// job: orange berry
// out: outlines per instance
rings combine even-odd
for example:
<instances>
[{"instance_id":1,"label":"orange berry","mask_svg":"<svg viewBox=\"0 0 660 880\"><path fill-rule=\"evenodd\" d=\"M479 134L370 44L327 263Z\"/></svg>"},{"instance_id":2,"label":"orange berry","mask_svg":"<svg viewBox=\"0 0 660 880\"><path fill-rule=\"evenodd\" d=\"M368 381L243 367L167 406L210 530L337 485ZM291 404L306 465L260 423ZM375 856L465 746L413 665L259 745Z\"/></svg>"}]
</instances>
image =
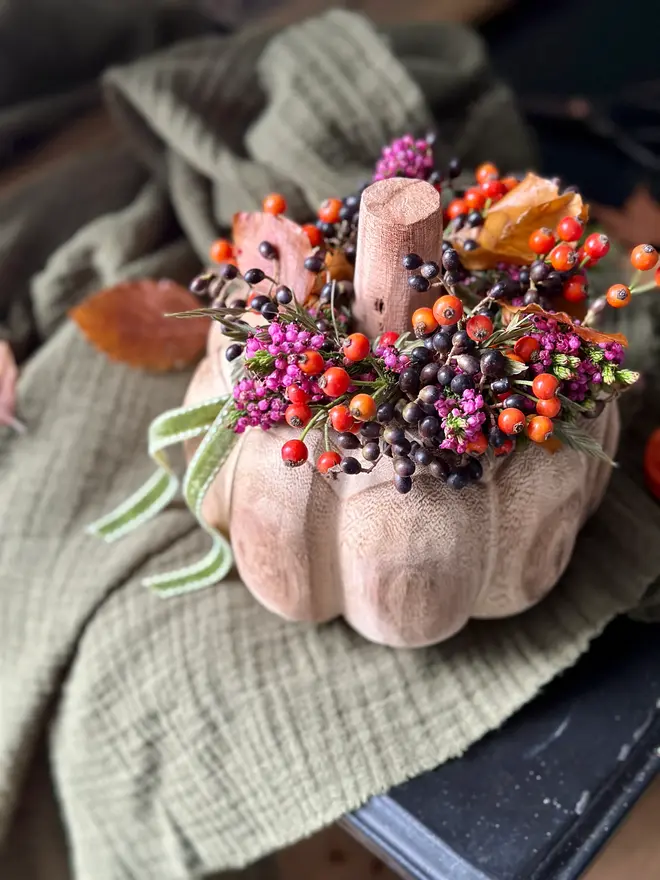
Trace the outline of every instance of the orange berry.
<instances>
[{"instance_id":1,"label":"orange berry","mask_svg":"<svg viewBox=\"0 0 660 880\"><path fill-rule=\"evenodd\" d=\"M583 301L587 296L587 278L583 275L574 275L567 280L563 288L563 297L569 302L575 303Z\"/></svg>"},{"instance_id":2,"label":"orange berry","mask_svg":"<svg viewBox=\"0 0 660 880\"><path fill-rule=\"evenodd\" d=\"M531 418L527 426L527 435L533 442L542 443L551 437L553 433L553 423L549 417L542 415L538 415Z\"/></svg>"},{"instance_id":3,"label":"orange berry","mask_svg":"<svg viewBox=\"0 0 660 880\"><path fill-rule=\"evenodd\" d=\"M477 182L481 184L489 180L499 178L499 169L491 162L484 162L477 167L475 174Z\"/></svg>"},{"instance_id":4,"label":"orange berry","mask_svg":"<svg viewBox=\"0 0 660 880\"><path fill-rule=\"evenodd\" d=\"M283 214L286 211L287 205L285 198L279 193L271 193L264 198L262 205L263 211L268 214L277 215Z\"/></svg>"},{"instance_id":5,"label":"orange berry","mask_svg":"<svg viewBox=\"0 0 660 880\"><path fill-rule=\"evenodd\" d=\"M452 200L449 204L446 211L447 216L451 221L460 215L468 213L468 207L465 200L457 198Z\"/></svg>"},{"instance_id":6,"label":"orange berry","mask_svg":"<svg viewBox=\"0 0 660 880\"><path fill-rule=\"evenodd\" d=\"M547 227L542 227L532 232L530 236L528 243L530 249L536 254L540 256L548 254L552 249L555 243L555 237L553 231Z\"/></svg>"},{"instance_id":7,"label":"orange berry","mask_svg":"<svg viewBox=\"0 0 660 880\"><path fill-rule=\"evenodd\" d=\"M565 242L556 246L552 251L549 256L550 263L556 271L566 271L571 269L576 266L578 259L577 253L573 247Z\"/></svg>"},{"instance_id":8,"label":"orange berry","mask_svg":"<svg viewBox=\"0 0 660 880\"><path fill-rule=\"evenodd\" d=\"M313 224L306 224L301 227L307 236L312 247L319 247L323 242L323 236L319 228Z\"/></svg>"},{"instance_id":9,"label":"orange berry","mask_svg":"<svg viewBox=\"0 0 660 880\"><path fill-rule=\"evenodd\" d=\"M499 457L508 455L514 450L514 443L511 439L507 439L501 446L494 448L494 456Z\"/></svg>"},{"instance_id":10,"label":"orange berry","mask_svg":"<svg viewBox=\"0 0 660 880\"><path fill-rule=\"evenodd\" d=\"M536 412L540 415L550 418L555 418L561 410L561 403L558 397L555 396L548 399L537 400L536 405Z\"/></svg>"},{"instance_id":11,"label":"orange berry","mask_svg":"<svg viewBox=\"0 0 660 880\"><path fill-rule=\"evenodd\" d=\"M344 340L342 348L344 357L353 362L361 361L370 354L371 347L369 339L363 333L353 333Z\"/></svg>"},{"instance_id":12,"label":"orange berry","mask_svg":"<svg viewBox=\"0 0 660 880\"><path fill-rule=\"evenodd\" d=\"M341 461L341 457L336 451L326 451L321 454L317 460L317 469L321 474L325 474L334 467L338 466Z\"/></svg>"},{"instance_id":13,"label":"orange berry","mask_svg":"<svg viewBox=\"0 0 660 880\"><path fill-rule=\"evenodd\" d=\"M352 430L355 423L353 418L347 406L340 404L332 407L329 411L329 417L330 423L334 430L340 433Z\"/></svg>"},{"instance_id":14,"label":"orange berry","mask_svg":"<svg viewBox=\"0 0 660 880\"><path fill-rule=\"evenodd\" d=\"M521 182L517 178L513 177L507 177L502 179L502 184L507 187L507 192L510 191L517 186Z\"/></svg>"},{"instance_id":15,"label":"orange berry","mask_svg":"<svg viewBox=\"0 0 660 880\"><path fill-rule=\"evenodd\" d=\"M478 343L483 342L491 336L493 332L493 321L486 315L476 315L469 318L466 324L466 331L469 337Z\"/></svg>"},{"instance_id":16,"label":"orange berry","mask_svg":"<svg viewBox=\"0 0 660 880\"><path fill-rule=\"evenodd\" d=\"M514 354L521 358L522 362L529 363L540 349L540 344L538 340L531 336L523 336L514 343Z\"/></svg>"},{"instance_id":17,"label":"orange berry","mask_svg":"<svg viewBox=\"0 0 660 880\"><path fill-rule=\"evenodd\" d=\"M433 306L433 315L438 324L445 326L449 326L458 322L461 318L463 314L463 305L460 299L455 296L449 294L440 297L436 300Z\"/></svg>"},{"instance_id":18,"label":"orange berry","mask_svg":"<svg viewBox=\"0 0 660 880\"><path fill-rule=\"evenodd\" d=\"M626 285L620 284L613 285L607 290L606 297L608 304L614 308L621 308L626 306L630 303L632 295L630 290Z\"/></svg>"},{"instance_id":19,"label":"orange berry","mask_svg":"<svg viewBox=\"0 0 660 880\"><path fill-rule=\"evenodd\" d=\"M482 191L476 188L471 188L466 191L463 198L465 203L470 210L480 211L486 203L486 197Z\"/></svg>"},{"instance_id":20,"label":"orange berry","mask_svg":"<svg viewBox=\"0 0 660 880\"><path fill-rule=\"evenodd\" d=\"M351 383L351 379L347 371L342 367L332 366L325 371L318 381L319 386L323 389L325 395L331 398L335 398L340 397L345 394Z\"/></svg>"},{"instance_id":21,"label":"orange berry","mask_svg":"<svg viewBox=\"0 0 660 880\"><path fill-rule=\"evenodd\" d=\"M583 232L583 223L575 217L567 216L562 219L558 224L556 230L556 234L559 239L565 242L574 242L579 240Z\"/></svg>"},{"instance_id":22,"label":"orange berry","mask_svg":"<svg viewBox=\"0 0 660 880\"><path fill-rule=\"evenodd\" d=\"M307 404L290 404L285 411L285 420L289 426L296 428L304 427L312 419L312 411Z\"/></svg>"},{"instance_id":23,"label":"orange berry","mask_svg":"<svg viewBox=\"0 0 660 880\"><path fill-rule=\"evenodd\" d=\"M340 213L342 206L342 201L337 198L329 198L324 200L318 210L318 215L319 219L326 223L335 223L339 221L340 217Z\"/></svg>"},{"instance_id":24,"label":"orange berry","mask_svg":"<svg viewBox=\"0 0 660 880\"><path fill-rule=\"evenodd\" d=\"M555 376L549 373L540 373L534 379L532 385L532 389L535 396L540 399L547 400L555 396L559 388L560 382Z\"/></svg>"},{"instance_id":25,"label":"orange berry","mask_svg":"<svg viewBox=\"0 0 660 880\"><path fill-rule=\"evenodd\" d=\"M475 439L467 443L467 452L478 455L485 453L488 447L488 438L483 434L479 434Z\"/></svg>"},{"instance_id":26,"label":"orange berry","mask_svg":"<svg viewBox=\"0 0 660 880\"><path fill-rule=\"evenodd\" d=\"M325 365L322 355L317 350L308 350L299 355L298 365L302 372L308 375L318 375L323 372Z\"/></svg>"},{"instance_id":27,"label":"orange berry","mask_svg":"<svg viewBox=\"0 0 660 880\"><path fill-rule=\"evenodd\" d=\"M374 399L371 395L365 393L361 393L354 396L351 400L349 406L350 412L354 419L361 422L372 421L375 417L377 409L377 405Z\"/></svg>"},{"instance_id":28,"label":"orange berry","mask_svg":"<svg viewBox=\"0 0 660 880\"><path fill-rule=\"evenodd\" d=\"M514 407L510 407L503 410L498 417L498 427L505 433L509 435L513 435L521 433L524 429L525 425L525 414L520 410Z\"/></svg>"},{"instance_id":29,"label":"orange berry","mask_svg":"<svg viewBox=\"0 0 660 880\"><path fill-rule=\"evenodd\" d=\"M640 244L633 249L630 256L631 263L634 268L641 271L646 271L654 268L658 261L658 252L651 244Z\"/></svg>"},{"instance_id":30,"label":"orange berry","mask_svg":"<svg viewBox=\"0 0 660 880\"><path fill-rule=\"evenodd\" d=\"M210 246L209 254L211 261L218 263L233 260L234 254L234 250L231 242L226 239L217 239Z\"/></svg>"},{"instance_id":31,"label":"orange berry","mask_svg":"<svg viewBox=\"0 0 660 880\"><path fill-rule=\"evenodd\" d=\"M429 334L437 329L438 323L431 308L423 307L418 309L413 313L411 321L415 336L420 337Z\"/></svg>"}]
</instances>

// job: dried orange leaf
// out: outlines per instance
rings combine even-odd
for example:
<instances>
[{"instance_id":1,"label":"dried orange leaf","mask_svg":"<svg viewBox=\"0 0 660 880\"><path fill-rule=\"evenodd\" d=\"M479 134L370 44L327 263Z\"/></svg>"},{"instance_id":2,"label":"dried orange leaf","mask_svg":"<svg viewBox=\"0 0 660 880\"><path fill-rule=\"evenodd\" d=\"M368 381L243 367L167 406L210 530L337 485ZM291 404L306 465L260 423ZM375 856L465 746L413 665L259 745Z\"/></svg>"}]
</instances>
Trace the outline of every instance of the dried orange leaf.
<instances>
[{"instance_id":1,"label":"dried orange leaf","mask_svg":"<svg viewBox=\"0 0 660 880\"><path fill-rule=\"evenodd\" d=\"M503 311L510 316L515 313L532 314L549 319L553 319L562 324L569 326L572 332L585 341L596 344L600 343L615 342L627 348L628 340L624 335L619 333L608 334L575 323L572 317L565 312L548 312L535 303L525 306L513 306L508 304L503 306Z\"/></svg>"},{"instance_id":2,"label":"dried orange leaf","mask_svg":"<svg viewBox=\"0 0 660 880\"><path fill-rule=\"evenodd\" d=\"M453 238L454 245L459 251L463 263L467 268L476 270L492 268L500 262L516 264L526 264L536 258L528 244L531 233L536 229L543 226L554 228L564 216L574 216L586 223L589 210L578 193L567 193L560 196L556 183L529 172L520 183L489 209L484 223L477 237L479 248L467 252L462 245L466 239L475 237L474 229L466 228L459 231Z\"/></svg>"},{"instance_id":3,"label":"dried orange leaf","mask_svg":"<svg viewBox=\"0 0 660 880\"><path fill-rule=\"evenodd\" d=\"M198 306L198 301L189 291L174 282L163 280L144 279L121 283L94 294L68 313L91 344L111 359L136 367L157 371L181 369L195 362L203 353L209 326L208 320L203 318L177 319L166 315L190 310Z\"/></svg>"},{"instance_id":4,"label":"dried orange leaf","mask_svg":"<svg viewBox=\"0 0 660 880\"><path fill-rule=\"evenodd\" d=\"M234 215L233 228L233 241L236 261L242 273L251 268L259 268L282 284L289 286L294 293L297 301L303 303L311 291L314 283L315 276L304 268L304 259L312 253L312 247L306 234L298 224L282 216L256 212L242 212ZM279 259L275 261L265 259L259 252L259 244L266 240L275 247L279 255ZM271 286L270 282L264 281L257 287L267 293Z\"/></svg>"},{"instance_id":5,"label":"dried orange leaf","mask_svg":"<svg viewBox=\"0 0 660 880\"><path fill-rule=\"evenodd\" d=\"M23 425L15 416L16 394L16 387L18 376L18 370L12 349L7 341L0 341L0 423L9 426L19 433L23 433L26 429Z\"/></svg>"}]
</instances>

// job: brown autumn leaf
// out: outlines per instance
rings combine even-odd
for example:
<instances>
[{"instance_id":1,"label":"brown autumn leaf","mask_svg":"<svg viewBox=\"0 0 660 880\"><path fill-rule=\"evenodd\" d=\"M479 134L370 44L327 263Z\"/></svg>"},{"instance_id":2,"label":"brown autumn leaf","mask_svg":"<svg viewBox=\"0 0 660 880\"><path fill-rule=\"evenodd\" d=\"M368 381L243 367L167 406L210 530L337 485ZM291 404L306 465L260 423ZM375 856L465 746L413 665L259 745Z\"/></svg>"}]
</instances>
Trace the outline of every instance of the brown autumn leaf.
<instances>
[{"instance_id":1,"label":"brown autumn leaf","mask_svg":"<svg viewBox=\"0 0 660 880\"><path fill-rule=\"evenodd\" d=\"M464 241L475 236L475 229L464 228L451 238L459 252L463 263L468 269L479 270L493 268L500 262L515 264L527 264L534 260L536 255L530 250L528 243L531 232L544 225L553 229L564 216L574 216L586 222L589 210L578 193L560 195L557 185L549 180L529 172L523 180L490 208L486 215L485 221L477 237L479 248L467 252L463 246Z\"/></svg>"},{"instance_id":2,"label":"brown autumn leaf","mask_svg":"<svg viewBox=\"0 0 660 880\"><path fill-rule=\"evenodd\" d=\"M646 186L639 184L628 197L621 208L602 205L593 205L593 212L597 221L602 224L606 232L615 240L627 247L632 247L642 242L660 243L660 203L653 198Z\"/></svg>"},{"instance_id":3,"label":"brown autumn leaf","mask_svg":"<svg viewBox=\"0 0 660 880\"><path fill-rule=\"evenodd\" d=\"M16 386L18 378L18 368L11 348L8 342L0 340L0 424L6 425L14 429L18 433L25 432L25 426L15 417L16 393Z\"/></svg>"},{"instance_id":4,"label":"brown autumn leaf","mask_svg":"<svg viewBox=\"0 0 660 880\"><path fill-rule=\"evenodd\" d=\"M297 301L303 304L311 291L314 283L315 276L304 268L304 261L313 251L306 234L299 225L287 218L259 212L242 212L234 215L233 226L233 242L236 259L239 269L243 272L250 268L259 268L270 276L275 278L279 284L285 284L293 291ZM259 244L266 240L275 247L279 255L279 259L275 261L265 259L259 252ZM272 285L268 280L255 287L266 293Z\"/></svg>"},{"instance_id":5,"label":"brown autumn leaf","mask_svg":"<svg viewBox=\"0 0 660 880\"><path fill-rule=\"evenodd\" d=\"M560 323L569 326L572 332L585 341L596 344L603 342L612 342L620 344L625 347L629 344L624 334L618 333L607 334L597 330L574 323L574 319L565 312L548 312L535 303L525 306L514 306L506 304L501 307L504 312L510 315L515 313L532 314L549 319L553 319Z\"/></svg>"},{"instance_id":6,"label":"brown autumn leaf","mask_svg":"<svg viewBox=\"0 0 660 880\"><path fill-rule=\"evenodd\" d=\"M121 283L92 295L70 311L69 315L92 345L113 360L136 367L154 371L165 371L181 369L193 363L203 354L210 322L204 318L177 319L166 315L195 309L199 304L195 297L183 287L169 280L140 279Z\"/></svg>"}]
</instances>

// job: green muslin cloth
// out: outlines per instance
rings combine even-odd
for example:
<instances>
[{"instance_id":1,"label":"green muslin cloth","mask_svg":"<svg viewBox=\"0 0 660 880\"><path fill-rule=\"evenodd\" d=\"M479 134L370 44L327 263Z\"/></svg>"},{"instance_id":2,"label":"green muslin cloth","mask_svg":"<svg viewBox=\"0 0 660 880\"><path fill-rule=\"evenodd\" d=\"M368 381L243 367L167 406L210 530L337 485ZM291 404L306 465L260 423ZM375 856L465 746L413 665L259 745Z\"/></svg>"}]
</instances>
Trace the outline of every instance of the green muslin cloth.
<instances>
[{"instance_id":1,"label":"green muslin cloth","mask_svg":"<svg viewBox=\"0 0 660 880\"><path fill-rule=\"evenodd\" d=\"M424 650L394 651L367 643L339 621L318 628L284 622L257 605L235 575L217 587L163 602L139 585L144 576L178 567L203 555L208 541L186 510L176 506L111 548L84 535L85 526L134 491L152 471L144 443L150 419L181 402L190 374L150 375L109 362L86 343L65 316L66 309L88 292L121 279L151 274L185 280L196 271L209 243L236 210L255 208L268 190L284 191L296 217L328 195L346 190L368 173L382 143L408 129L438 123L440 153L460 152L469 163L489 157L508 167L524 167L532 160L531 144L506 88L494 80L477 37L453 26L410 26L381 33L360 16L336 11L278 33L259 28L231 37L208 35L107 73L103 91L127 137L0 196L0 313L3 333L30 355L22 365L18 412L29 428L24 437L0 428L0 872L8 880L189 880L241 867L337 819L375 794L463 752L474 741L496 727L578 657L613 616L637 607L660 573L660 512L639 486L634 454L644 433L626 448L631 464L615 473L606 500L580 536L569 570L549 599L516 619L473 623L446 644Z\"/></svg>"}]
</instances>

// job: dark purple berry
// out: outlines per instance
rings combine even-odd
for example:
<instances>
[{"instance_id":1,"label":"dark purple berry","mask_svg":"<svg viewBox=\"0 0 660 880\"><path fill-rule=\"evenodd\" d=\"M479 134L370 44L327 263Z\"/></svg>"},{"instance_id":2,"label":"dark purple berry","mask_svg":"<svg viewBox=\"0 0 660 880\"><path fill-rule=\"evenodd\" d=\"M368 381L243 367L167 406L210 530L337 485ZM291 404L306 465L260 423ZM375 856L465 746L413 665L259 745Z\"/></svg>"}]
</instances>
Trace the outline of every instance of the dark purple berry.
<instances>
[{"instance_id":1,"label":"dark purple berry","mask_svg":"<svg viewBox=\"0 0 660 880\"><path fill-rule=\"evenodd\" d=\"M479 245L477 241L473 239L466 239L463 243L464 250L468 252L473 251L479 248Z\"/></svg>"},{"instance_id":2,"label":"dark purple berry","mask_svg":"<svg viewBox=\"0 0 660 880\"><path fill-rule=\"evenodd\" d=\"M402 476L395 473L393 481L395 488L400 494L405 494L411 491L412 487L412 479L406 476Z\"/></svg>"},{"instance_id":3,"label":"dark purple berry","mask_svg":"<svg viewBox=\"0 0 660 880\"><path fill-rule=\"evenodd\" d=\"M411 445L410 441L406 438L398 443L392 444L392 449L395 456L404 456L409 454L411 449Z\"/></svg>"},{"instance_id":4,"label":"dark purple berry","mask_svg":"<svg viewBox=\"0 0 660 880\"><path fill-rule=\"evenodd\" d=\"M404 407L402 414L404 419L407 423L412 425L417 423L423 416L423 412L418 404L414 402L410 402Z\"/></svg>"},{"instance_id":5,"label":"dark purple berry","mask_svg":"<svg viewBox=\"0 0 660 880\"><path fill-rule=\"evenodd\" d=\"M232 280L236 278L239 274L238 267L231 263L222 263L219 269L219 272L222 277L227 280Z\"/></svg>"},{"instance_id":6,"label":"dark purple berry","mask_svg":"<svg viewBox=\"0 0 660 880\"><path fill-rule=\"evenodd\" d=\"M490 387L494 394L503 394L508 392L511 388L511 381L509 377L504 377L495 380L492 382Z\"/></svg>"},{"instance_id":7,"label":"dark purple berry","mask_svg":"<svg viewBox=\"0 0 660 880\"><path fill-rule=\"evenodd\" d=\"M376 418L381 425L390 423L394 417L394 407L392 403L387 402L379 405L377 409Z\"/></svg>"},{"instance_id":8,"label":"dark purple berry","mask_svg":"<svg viewBox=\"0 0 660 880\"><path fill-rule=\"evenodd\" d=\"M450 247L442 254L442 264L445 270L450 271L455 271L461 267L461 261L458 253L454 248Z\"/></svg>"},{"instance_id":9,"label":"dark purple berry","mask_svg":"<svg viewBox=\"0 0 660 880\"><path fill-rule=\"evenodd\" d=\"M467 465L467 469L470 479L474 481L477 481L481 479L483 475L483 467L480 461L475 458L471 458Z\"/></svg>"},{"instance_id":10,"label":"dark purple berry","mask_svg":"<svg viewBox=\"0 0 660 880\"><path fill-rule=\"evenodd\" d=\"M415 275L408 276L408 283L411 288L418 292L424 292L428 290L430 285L429 281L421 275Z\"/></svg>"},{"instance_id":11,"label":"dark purple berry","mask_svg":"<svg viewBox=\"0 0 660 880\"><path fill-rule=\"evenodd\" d=\"M508 292L508 286L502 279L494 284L488 292L489 296L495 299L498 299L506 296Z\"/></svg>"},{"instance_id":12,"label":"dark purple berry","mask_svg":"<svg viewBox=\"0 0 660 880\"><path fill-rule=\"evenodd\" d=\"M451 391L461 396L464 391L474 388L474 381L469 375L459 374L453 378L450 385Z\"/></svg>"},{"instance_id":13,"label":"dark purple berry","mask_svg":"<svg viewBox=\"0 0 660 880\"><path fill-rule=\"evenodd\" d=\"M440 272L440 268L437 263L433 261L429 261L422 265L420 271L423 277L428 279L432 279L438 276Z\"/></svg>"},{"instance_id":14,"label":"dark purple berry","mask_svg":"<svg viewBox=\"0 0 660 880\"><path fill-rule=\"evenodd\" d=\"M476 211L472 211L467 215L466 219L466 223L469 227L474 228L481 226L484 222L484 219L480 212Z\"/></svg>"},{"instance_id":15,"label":"dark purple berry","mask_svg":"<svg viewBox=\"0 0 660 880\"><path fill-rule=\"evenodd\" d=\"M461 173L462 169L462 165L460 159L456 157L449 160L448 167L448 175L450 179L458 177Z\"/></svg>"},{"instance_id":16,"label":"dark purple berry","mask_svg":"<svg viewBox=\"0 0 660 880\"><path fill-rule=\"evenodd\" d=\"M438 369L437 376L437 381L440 385L445 386L450 385L450 384L454 377L454 371L450 367L446 366L442 366Z\"/></svg>"},{"instance_id":17,"label":"dark purple berry","mask_svg":"<svg viewBox=\"0 0 660 880\"><path fill-rule=\"evenodd\" d=\"M278 255L278 251L274 245L267 241L263 241L258 245L259 252L264 259L271 260L275 260Z\"/></svg>"},{"instance_id":18,"label":"dark purple berry","mask_svg":"<svg viewBox=\"0 0 660 880\"><path fill-rule=\"evenodd\" d=\"M356 256L356 245L350 243L345 246L344 250L344 254L349 263L353 265L355 264Z\"/></svg>"},{"instance_id":19,"label":"dark purple berry","mask_svg":"<svg viewBox=\"0 0 660 880\"><path fill-rule=\"evenodd\" d=\"M538 283L545 280L550 273L551 270L549 265L542 260L535 260L531 265L529 269L529 275L531 282Z\"/></svg>"},{"instance_id":20,"label":"dark purple berry","mask_svg":"<svg viewBox=\"0 0 660 880\"><path fill-rule=\"evenodd\" d=\"M267 320L271 321L277 317L278 313L278 307L273 301L269 301L264 304L260 310L262 316Z\"/></svg>"},{"instance_id":21,"label":"dark purple berry","mask_svg":"<svg viewBox=\"0 0 660 880\"><path fill-rule=\"evenodd\" d=\"M381 425L374 421L370 422L361 423L360 432L362 436L370 440L379 438L381 431Z\"/></svg>"},{"instance_id":22,"label":"dark purple berry","mask_svg":"<svg viewBox=\"0 0 660 880\"><path fill-rule=\"evenodd\" d=\"M323 285L319 293L319 298L320 302L324 303L328 303L331 301L333 294L333 290L336 286L334 282L328 282Z\"/></svg>"},{"instance_id":23,"label":"dark purple berry","mask_svg":"<svg viewBox=\"0 0 660 880\"><path fill-rule=\"evenodd\" d=\"M422 266L423 262L422 258L418 255L414 253L407 253L403 258L402 262L405 269L409 271L413 271L416 270Z\"/></svg>"},{"instance_id":24,"label":"dark purple berry","mask_svg":"<svg viewBox=\"0 0 660 880\"><path fill-rule=\"evenodd\" d=\"M420 385L420 379L418 371L412 367L407 367L399 374L399 388L406 393L415 394L418 392Z\"/></svg>"},{"instance_id":25,"label":"dark purple berry","mask_svg":"<svg viewBox=\"0 0 660 880\"><path fill-rule=\"evenodd\" d=\"M415 471L415 463L407 456L398 456L394 458L393 465L395 472L400 476L409 477L413 475Z\"/></svg>"},{"instance_id":26,"label":"dark purple berry","mask_svg":"<svg viewBox=\"0 0 660 880\"><path fill-rule=\"evenodd\" d=\"M439 366L434 363L429 363L423 367L420 373L420 384L423 386L431 384L436 381Z\"/></svg>"},{"instance_id":27,"label":"dark purple berry","mask_svg":"<svg viewBox=\"0 0 660 880\"><path fill-rule=\"evenodd\" d=\"M411 353L411 358L414 363L422 365L428 364L432 357L431 352L426 348L422 346L416 346Z\"/></svg>"},{"instance_id":28,"label":"dark purple berry","mask_svg":"<svg viewBox=\"0 0 660 880\"><path fill-rule=\"evenodd\" d=\"M456 363L463 373L470 375L473 375L480 371L480 361L472 355L466 354L461 354L456 359Z\"/></svg>"},{"instance_id":29,"label":"dark purple berry","mask_svg":"<svg viewBox=\"0 0 660 880\"><path fill-rule=\"evenodd\" d=\"M320 272L324 265L324 260L321 256L317 255L313 255L306 258L304 264L305 269L311 272L316 273Z\"/></svg>"},{"instance_id":30,"label":"dark purple berry","mask_svg":"<svg viewBox=\"0 0 660 880\"><path fill-rule=\"evenodd\" d=\"M441 398L441 392L437 385L429 384L421 388L417 399L424 405L433 405Z\"/></svg>"},{"instance_id":31,"label":"dark purple berry","mask_svg":"<svg viewBox=\"0 0 660 880\"><path fill-rule=\"evenodd\" d=\"M228 361L233 361L241 355L243 351L243 346L237 343L233 343L227 347L225 352L225 356Z\"/></svg>"},{"instance_id":32,"label":"dark purple berry","mask_svg":"<svg viewBox=\"0 0 660 880\"><path fill-rule=\"evenodd\" d=\"M465 330L459 330L452 336L452 347L455 353L464 353L473 350L476 346L475 342L471 339Z\"/></svg>"},{"instance_id":33,"label":"dark purple berry","mask_svg":"<svg viewBox=\"0 0 660 880\"><path fill-rule=\"evenodd\" d=\"M246 282L250 285L254 285L259 283L265 279L265 273L259 268L252 268L247 270L244 274L244 278Z\"/></svg>"},{"instance_id":34,"label":"dark purple berry","mask_svg":"<svg viewBox=\"0 0 660 880\"><path fill-rule=\"evenodd\" d=\"M503 446L506 442L508 438L507 436L499 427L495 426L490 430L489 435L489 444L495 448L499 448Z\"/></svg>"},{"instance_id":35,"label":"dark purple berry","mask_svg":"<svg viewBox=\"0 0 660 880\"><path fill-rule=\"evenodd\" d=\"M380 443L376 440L371 440L364 445L362 449L362 455L364 459L370 462L376 462L380 456Z\"/></svg>"},{"instance_id":36,"label":"dark purple berry","mask_svg":"<svg viewBox=\"0 0 660 880\"><path fill-rule=\"evenodd\" d=\"M342 432L337 435L336 441L338 446L343 449L348 450L356 449L361 445L359 440L352 432Z\"/></svg>"},{"instance_id":37,"label":"dark purple berry","mask_svg":"<svg viewBox=\"0 0 660 880\"><path fill-rule=\"evenodd\" d=\"M466 468L459 468L451 472L447 478L447 485L456 490L462 490L469 484L469 476Z\"/></svg>"},{"instance_id":38,"label":"dark purple berry","mask_svg":"<svg viewBox=\"0 0 660 880\"><path fill-rule=\"evenodd\" d=\"M340 465L342 471L346 474L353 475L361 472L362 467L359 461L353 457L349 456L343 458Z\"/></svg>"},{"instance_id":39,"label":"dark purple berry","mask_svg":"<svg viewBox=\"0 0 660 880\"><path fill-rule=\"evenodd\" d=\"M503 403L504 408L514 408L519 409L523 412L531 412L535 410L535 403L527 397L519 393L513 393L506 398Z\"/></svg>"},{"instance_id":40,"label":"dark purple berry","mask_svg":"<svg viewBox=\"0 0 660 880\"><path fill-rule=\"evenodd\" d=\"M432 337L432 344L435 351L442 354L448 353L451 347L451 341L448 335L439 330L434 333Z\"/></svg>"},{"instance_id":41,"label":"dark purple berry","mask_svg":"<svg viewBox=\"0 0 660 880\"><path fill-rule=\"evenodd\" d=\"M383 434L384 440L391 445L400 444L405 438L405 432L403 428L393 425L389 425L384 429Z\"/></svg>"},{"instance_id":42,"label":"dark purple berry","mask_svg":"<svg viewBox=\"0 0 660 880\"><path fill-rule=\"evenodd\" d=\"M437 416L429 415L421 420L418 427L420 437L424 439L428 439L436 435L440 429L441 425L439 418Z\"/></svg>"},{"instance_id":43,"label":"dark purple berry","mask_svg":"<svg viewBox=\"0 0 660 880\"><path fill-rule=\"evenodd\" d=\"M414 461L417 465L422 466L428 466L432 459L430 452L424 447L419 447L412 453Z\"/></svg>"},{"instance_id":44,"label":"dark purple berry","mask_svg":"<svg viewBox=\"0 0 660 880\"><path fill-rule=\"evenodd\" d=\"M442 481L442 482L446 482L449 473L449 469L445 461L439 458L434 458L429 465L429 470L433 477Z\"/></svg>"},{"instance_id":45,"label":"dark purple berry","mask_svg":"<svg viewBox=\"0 0 660 880\"><path fill-rule=\"evenodd\" d=\"M261 311L264 305L270 302L269 298L262 294L256 296L252 299L251 306L252 310L257 311Z\"/></svg>"},{"instance_id":46,"label":"dark purple berry","mask_svg":"<svg viewBox=\"0 0 660 880\"><path fill-rule=\"evenodd\" d=\"M190 291L198 295L203 295L207 293L210 283L216 276L212 273L205 273L197 276L191 281L189 287Z\"/></svg>"},{"instance_id":47,"label":"dark purple berry","mask_svg":"<svg viewBox=\"0 0 660 880\"><path fill-rule=\"evenodd\" d=\"M525 293L523 300L524 305L538 304L540 300L538 292L534 290L530 290Z\"/></svg>"},{"instance_id":48,"label":"dark purple berry","mask_svg":"<svg viewBox=\"0 0 660 880\"><path fill-rule=\"evenodd\" d=\"M499 378L505 374L507 366L507 358L499 351L494 349L485 352L480 359L480 370L484 376Z\"/></svg>"},{"instance_id":49,"label":"dark purple berry","mask_svg":"<svg viewBox=\"0 0 660 880\"><path fill-rule=\"evenodd\" d=\"M383 443L382 451L384 455L388 456L388 457L392 458L393 454L391 445L387 443Z\"/></svg>"},{"instance_id":50,"label":"dark purple berry","mask_svg":"<svg viewBox=\"0 0 660 880\"><path fill-rule=\"evenodd\" d=\"M324 238L329 239L334 238L336 234L336 228L335 224L329 223L324 222L319 220L316 225L319 229L324 237Z\"/></svg>"},{"instance_id":51,"label":"dark purple berry","mask_svg":"<svg viewBox=\"0 0 660 880\"><path fill-rule=\"evenodd\" d=\"M284 285L280 285L276 290L275 294L277 302L283 305L287 305L292 301L293 297L292 291L288 287Z\"/></svg>"}]
</instances>

